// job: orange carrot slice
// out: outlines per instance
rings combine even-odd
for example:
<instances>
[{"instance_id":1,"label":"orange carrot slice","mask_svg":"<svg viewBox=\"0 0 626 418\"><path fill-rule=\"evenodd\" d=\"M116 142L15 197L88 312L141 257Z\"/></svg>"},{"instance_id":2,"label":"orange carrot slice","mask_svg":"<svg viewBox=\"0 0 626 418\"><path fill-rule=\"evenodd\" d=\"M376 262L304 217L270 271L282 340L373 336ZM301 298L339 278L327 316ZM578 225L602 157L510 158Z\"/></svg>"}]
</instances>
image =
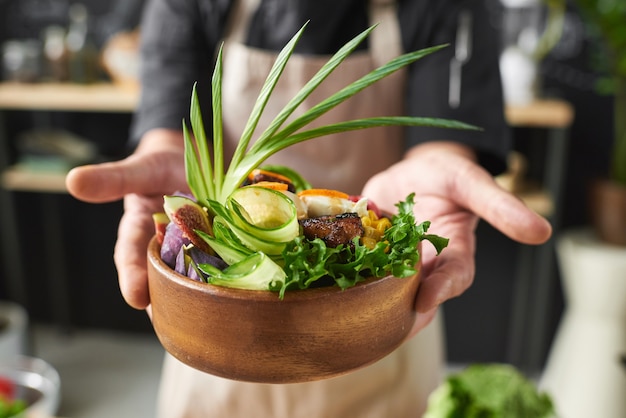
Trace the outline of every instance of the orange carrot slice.
<instances>
[{"instance_id":1,"label":"orange carrot slice","mask_svg":"<svg viewBox=\"0 0 626 418\"><path fill-rule=\"evenodd\" d=\"M335 190L327 189L308 189L302 191L298 193L298 196L320 196L333 197L347 199L349 198L349 195L343 192Z\"/></svg>"},{"instance_id":2,"label":"orange carrot slice","mask_svg":"<svg viewBox=\"0 0 626 418\"><path fill-rule=\"evenodd\" d=\"M279 182L264 181L260 181L262 182L255 183L251 186L255 186L262 187L278 191L284 191L288 190L288 184Z\"/></svg>"}]
</instances>

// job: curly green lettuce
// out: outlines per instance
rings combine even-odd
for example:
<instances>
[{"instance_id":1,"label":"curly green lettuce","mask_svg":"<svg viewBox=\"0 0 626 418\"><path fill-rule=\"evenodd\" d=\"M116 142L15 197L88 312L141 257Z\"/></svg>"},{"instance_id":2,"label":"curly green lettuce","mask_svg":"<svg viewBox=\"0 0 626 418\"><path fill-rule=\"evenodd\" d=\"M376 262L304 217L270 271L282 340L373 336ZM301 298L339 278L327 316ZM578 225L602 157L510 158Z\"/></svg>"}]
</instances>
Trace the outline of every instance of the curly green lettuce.
<instances>
[{"instance_id":1,"label":"curly green lettuce","mask_svg":"<svg viewBox=\"0 0 626 418\"><path fill-rule=\"evenodd\" d=\"M448 245L448 239L427 233L430 224L429 220L416 225L413 211L414 203L414 192L405 201L397 203L398 213L391 218L392 226L386 230L383 238L375 247L371 249L360 243L358 237L353 240L352 245L340 245L334 248L328 246L320 239L308 240L301 236L290 242L283 251L284 268L287 278L280 290L281 297L287 289L305 289L316 285L334 283L344 290L370 277L383 277L390 274L401 279L414 275L420 259L418 244L425 239L432 243L438 254Z\"/></svg>"},{"instance_id":2,"label":"curly green lettuce","mask_svg":"<svg viewBox=\"0 0 626 418\"><path fill-rule=\"evenodd\" d=\"M549 394L539 392L533 383L512 366L504 364L475 364L456 374L452 375L430 395L427 410L423 418L556 418L555 408Z\"/></svg>"}]
</instances>

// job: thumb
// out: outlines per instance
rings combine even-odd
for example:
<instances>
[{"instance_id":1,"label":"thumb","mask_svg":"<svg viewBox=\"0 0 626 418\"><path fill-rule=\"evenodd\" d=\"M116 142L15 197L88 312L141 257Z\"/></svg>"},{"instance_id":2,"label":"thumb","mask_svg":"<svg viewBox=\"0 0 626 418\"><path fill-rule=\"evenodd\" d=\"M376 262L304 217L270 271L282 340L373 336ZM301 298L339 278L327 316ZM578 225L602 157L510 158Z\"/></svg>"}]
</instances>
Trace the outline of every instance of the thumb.
<instances>
[{"instance_id":1,"label":"thumb","mask_svg":"<svg viewBox=\"0 0 626 418\"><path fill-rule=\"evenodd\" d=\"M162 151L153 153L134 154L120 161L77 167L71 170L66 177L66 185L70 194L78 199L92 203L100 203L118 200L131 193L150 195L178 190L185 185L184 171L181 167L183 159L179 152L169 151Z\"/></svg>"}]
</instances>

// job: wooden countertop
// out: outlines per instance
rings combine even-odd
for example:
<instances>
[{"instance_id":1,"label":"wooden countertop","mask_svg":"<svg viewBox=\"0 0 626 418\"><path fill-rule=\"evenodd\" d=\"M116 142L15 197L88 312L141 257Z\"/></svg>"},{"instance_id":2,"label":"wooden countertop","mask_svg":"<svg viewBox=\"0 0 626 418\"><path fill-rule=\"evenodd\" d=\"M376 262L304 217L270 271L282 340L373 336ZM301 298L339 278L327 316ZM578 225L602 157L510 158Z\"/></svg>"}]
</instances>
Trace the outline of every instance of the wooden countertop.
<instances>
[{"instance_id":1,"label":"wooden countertop","mask_svg":"<svg viewBox=\"0 0 626 418\"><path fill-rule=\"evenodd\" d=\"M138 89L130 86L124 86L108 83L87 84L83 85L67 83L6 83L0 83L0 109L31 110L71 111L92 112L133 112L138 102Z\"/></svg>"}]
</instances>

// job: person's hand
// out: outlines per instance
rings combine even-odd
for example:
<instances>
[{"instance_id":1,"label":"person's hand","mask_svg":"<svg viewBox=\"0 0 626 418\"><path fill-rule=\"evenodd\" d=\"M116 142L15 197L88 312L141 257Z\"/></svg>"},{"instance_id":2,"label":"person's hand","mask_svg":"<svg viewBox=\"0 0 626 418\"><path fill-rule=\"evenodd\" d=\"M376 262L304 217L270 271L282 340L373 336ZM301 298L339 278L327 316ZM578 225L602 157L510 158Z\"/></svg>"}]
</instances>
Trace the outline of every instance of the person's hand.
<instances>
[{"instance_id":1,"label":"person's hand","mask_svg":"<svg viewBox=\"0 0 626 418\"><path fill-rule=\"evenodd\" d=\"M373 200L381 209L393 213L397 212L396 203L405 200L410 193L415 192L415 213L417 222L432 221L428 232L450 238L449 246L437 257L434 248L426 241L422 247L422 279L416 300L418 318L410 335L415 334L432 320L440 304L463 293L472 283L475 271L475 229L480 217L512 239L525 244L541 244L549 239L552 229L546 220L525 206L523 202L497 185L490 174L474 162L473 153L463 145L447 142L430 142L415 147L409 151L404 159L370 179L364 188L363 195Z\"/></svg>"},{"instance_id":2,"label":"person's hand","mask_svg":"<svg viewBox=\"0 0 626 418\"><path fill-rule=\"evenodd\" d=\"M98 203L114 201L124 198L124 213L119 224L118 236L114 252L114 259L117 270L121 293L128 304L136 309L146 309L149 304L147 269L147 250L148 242L155 232L152 214L163 211L163 195L178 191L187 191L184 168L182 132L160 129L148 132L142 139L135 152L122 161L79 167L74 169L67 175L66 184L69 191L74 197L87 202Z\"/></svg>"}]
</instances>

